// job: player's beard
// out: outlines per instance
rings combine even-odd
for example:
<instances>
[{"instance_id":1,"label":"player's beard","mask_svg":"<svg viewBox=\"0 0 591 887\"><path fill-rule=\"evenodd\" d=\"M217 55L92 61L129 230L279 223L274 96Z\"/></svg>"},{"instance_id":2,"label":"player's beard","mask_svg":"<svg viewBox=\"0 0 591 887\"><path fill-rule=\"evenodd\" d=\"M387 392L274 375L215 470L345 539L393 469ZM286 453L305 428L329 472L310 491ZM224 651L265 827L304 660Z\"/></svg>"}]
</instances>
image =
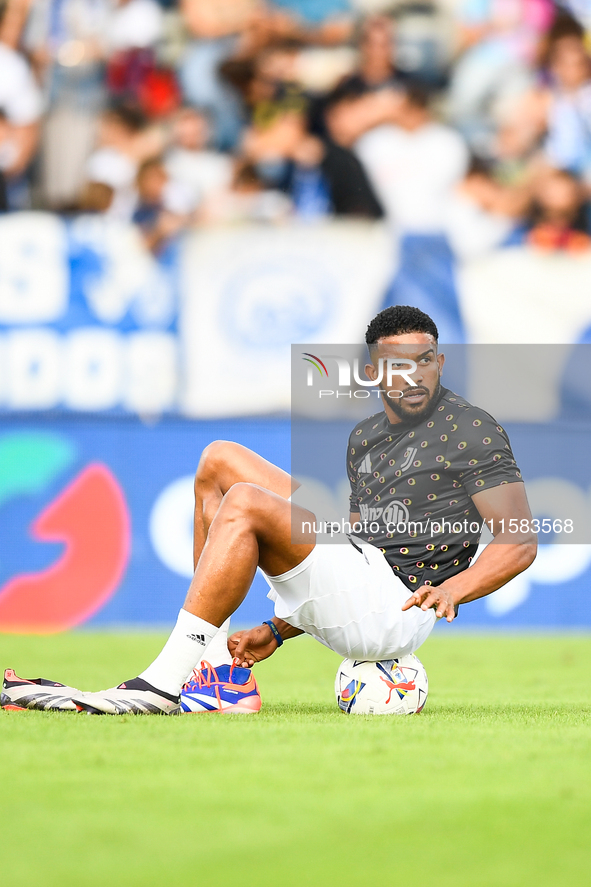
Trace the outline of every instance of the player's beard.
<instances>
[{"instance_id":1,"label":"player's beard","mask_svg":"<svg viewBox=\"0 0 591 887\"><path fill-rule=\"evenodd\" d=\"M396 399L387 397L385 393L383 397L393 411L403 422L415 424L425 418L431 413L439 398L441 393L441 381L438 379L437 385L430 397L426 401L419 409L415 409L411 406L405 408L403 397ZM418 386L419 390L428 391L425 386ZM406 391L413 391L414 389L409 387Z\"/></svg>"}]
</instances>

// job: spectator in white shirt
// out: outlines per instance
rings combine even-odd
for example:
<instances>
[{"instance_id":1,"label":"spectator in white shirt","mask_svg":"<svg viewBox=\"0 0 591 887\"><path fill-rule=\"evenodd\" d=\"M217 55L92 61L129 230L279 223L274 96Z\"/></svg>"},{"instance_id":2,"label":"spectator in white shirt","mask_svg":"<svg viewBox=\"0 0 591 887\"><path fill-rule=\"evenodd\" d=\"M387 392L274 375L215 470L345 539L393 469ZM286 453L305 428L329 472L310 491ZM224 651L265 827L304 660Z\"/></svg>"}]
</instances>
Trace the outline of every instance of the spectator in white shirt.
<instances>
[{"instance_id":1,"label":"spectator in white shirt","mask_svg":"<svg viewBox=\"0 0 591 887\"><path fill-rule=\"evenodd\" d=\"M106 185L113 189L113 199L107 211L108 215L126 221L131 220L136 204L136 197L135 181L139 166L148 159L158 155L162 147L159 132L149 128L143 115L134 109L121 106L110 109L103 114L100 122L98 147L90 156L86 165L86 181Z\"/></svg>"},{"instance_id":2,"label":"spectator in white shirt","mask_svg":"<svg viewBox=\"0 0 591 887\"><path fill-rule=\"evenodd\" d=\"M201 202L217 192L223 191L230 186L233 176L233 164L230 155L209 149L210 129L207 117L202 113L190 107L184 107L178 111L174 119L172 129L172 144L166 156L166 169L172 178L183 185Z\"/></svg>"},{"instance_id":3,"label":"spectator in white shirt","mask_svg":"<svg viewBox=\"0 0 591 887\"><path fill-rule=\"evenodd\" d=\"M39 123L42 111L42 97L27 63L21 55L7 46L0 43L0 114L2 118L2 125L0 129L0 170L6 181L8 200L8 206L13 209L23 208L27 205L28 195L28 187L25 174L38 144L39 132Z\"/></svg>"},{"instance_id":4,"label":"spectator in white shirt","mask_svg":"<svg viewBox=\"0 0 591 887\"><path fill-rule=\"evenodd\" d=\"M474 159L466 177L457 189L449 205L447 216L447 236L456 257L465 260L476 258L502 246L520 243L523 237L523 221L527 213L530 200L530 188L507 185L495 178L491 165L478 159Z\"/></svg>"},{"instance_id":5,"label":"spectator in white shirt","mask_svg":"<svg viewBox=\"0 0 591 887\"><path fill-rule=\"evenodd\" d=\"M23 45L32 59L43 86L48 108L43 127L39 169L40 196L47 206L58 209L70 206L76 201L84 179L84 166L94 142L98 117L105 100L104 66L106 55L104 36L111 8L111 0L33 0L23 35Z\"/></svg>"},{"instance_id":6,"label":"spectator in white shirt","mask_svg":"<svg viewBox=\"0 0 591 887\"><path fill-rule=\"evenodd\" d=\"M162 9L156 0L117 0L115 7L112 11L107 23L106 38L107 46L110 52L121 52L131 49L146 49L154 46L162 36L163 28L163 14Z\"/></svg>"},{"instance_id":7,"label":"spectator in white shirt","mask_svg":"<svg viewBox=\"0 0 591 887\"><path fill-rule=\"evenodd\" d=\"M448 214L455 189L466 173L469 157L467 148L461 136L453 130L434 121L430 114L426 95L419 88L408 86L404 92L385 90L344 105L340 118L333 121L342 142L352 144L366 170L371 183L391 225L399 249L396 274L385 296L383 305L414 304L434 318L440 330L442 341L462 343L465 339L455 284L454 257L447 238Z\"/></svg>"},{"instance_id":8,"label":"spectator in white shirt","mask_svg":"<svg viewBox=\"0 0 591 887\"><path fill-rule=\"evenodd\" d=\"M446 214L449 198L466 173L469 157L467 148L461 136L450 128L434 121L430 115L426 94L418 89L409 88L393 107L392 122L373 128L359 138L354 147L367 172L376 194L386 213L400 234L442 234L446 229Z\"/></svg>"}]
</instances>

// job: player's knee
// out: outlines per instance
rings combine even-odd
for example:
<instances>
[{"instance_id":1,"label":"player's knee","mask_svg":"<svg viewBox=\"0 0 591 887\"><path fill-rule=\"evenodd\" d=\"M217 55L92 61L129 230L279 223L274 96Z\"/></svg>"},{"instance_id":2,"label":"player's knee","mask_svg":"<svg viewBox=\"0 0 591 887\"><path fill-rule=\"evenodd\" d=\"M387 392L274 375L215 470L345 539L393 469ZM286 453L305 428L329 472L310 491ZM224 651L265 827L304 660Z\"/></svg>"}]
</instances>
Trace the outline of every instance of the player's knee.
<instances>
[{"instance_id":1,"label":"player's knee","mask_svg":"<svg viewBox=\"0 0 591 887\"><path fill-rule=\"evenodd\" d=\"M263 492L260 487L250 483L240 482L233 485L227 492L224 497L222 505L225 518L242 518L251 516L260 508Z\"/></svg>"},{"instance_id":2,"label":"player's knee","mask_svg":"<svg viewBox=\"0 0 591 887\"><path fill-rule=\"evenodd\" d=\"M236 446L232 441L218 440L206 446L202 452L196 474L195 481L196 487L213 479L220 477L231 461Z\"/></svg>"}]
</instances>

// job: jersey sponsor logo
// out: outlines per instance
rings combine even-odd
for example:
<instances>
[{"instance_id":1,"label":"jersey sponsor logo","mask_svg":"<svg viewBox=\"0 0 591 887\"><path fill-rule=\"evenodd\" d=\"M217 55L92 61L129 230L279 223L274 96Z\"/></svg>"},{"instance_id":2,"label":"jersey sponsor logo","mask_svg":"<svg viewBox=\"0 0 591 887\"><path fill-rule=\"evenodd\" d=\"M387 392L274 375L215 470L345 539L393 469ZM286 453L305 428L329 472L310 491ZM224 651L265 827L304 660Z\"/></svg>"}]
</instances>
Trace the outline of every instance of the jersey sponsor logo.
<instances>
[{"instance_id":1,"label":"jersey sponsor logo","mask_svg":"<svg viewBox=\"0 0 591 887\"><path fill-rule=\"evenodd\" d=\"M389 524L408 523L410 515L407 506L402 502L398 500L394 500L384 509L382 517L385 524Z\"/></svg>"},{"instance_id":2,"label":"jersey sponsor logo","mask_svg":"<svg viewBox=\"0 0 591 887\"><path fill-rule=\"evenodd\" d=\"M368 452L362 461L359 467L359 474L370 474L372 471L372 467L370 455Z\"/></svg>"},{"instance_id":3,"label":"jersey sponsor logo","mask_svg":"<svg viewBox=\"0 0 591 887\"><path fill-rule=\"evenodd\" d=\"M362 504L360 506L360 512L362 521L371 522L381 520L384 525L389 524L396 525L400 523L407 524L410 516L407 506L402 502L398 500L393 500L385 507L372 507Z\"/></svg>"},{"instance_id":4,"label":"jersey sponsor logo","mask_svg":"<svg viewBox=\"0 0 591 887\"><path fill-rule=\"evenodd\" d=\"M404 454L404 460L399 467L399 471L404 471L410 467L418 451L417 447L408 447Z\"/></svg>"}]
</instances>

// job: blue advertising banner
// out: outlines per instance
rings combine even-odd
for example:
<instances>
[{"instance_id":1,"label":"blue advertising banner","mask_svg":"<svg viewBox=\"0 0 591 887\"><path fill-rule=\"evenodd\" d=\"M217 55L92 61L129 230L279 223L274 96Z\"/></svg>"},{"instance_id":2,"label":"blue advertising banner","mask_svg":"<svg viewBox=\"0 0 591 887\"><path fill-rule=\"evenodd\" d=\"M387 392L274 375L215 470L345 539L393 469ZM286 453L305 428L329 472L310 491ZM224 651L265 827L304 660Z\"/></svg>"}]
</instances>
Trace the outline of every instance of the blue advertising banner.
<instances>
[{"instance_id":1,"label":"blue advertising banner","mask_svg":"<svg viewBox=\"0 0 591 887\"><path fill-rule=\"evenodd\" d=\"M202 449L214 439L231 439L245 445L290 471L290 422L286 419L231 420L204 422L169 419L150 427L133 418L64 417L45 420L37 416L0 422L0 518L2 545L0 552L0 631L56 632L76 626L171 625L184 598L192 572L193 477ZM591 628L591 611L585 605L585 594L591 581L591 544L550 544L544 545L531 568L494 594L462 608L457 627L516 628ZM539 518L553 520L566 496L578 519L591 527L591 465L587 443L589 427L581 424L542 426L515 424L506 426L527 485L533 512ZM236 626L258 623L273 613L264 579L260 576L233 621ZM318 459L318 491L343 512L347 491L341 487L342 466ZM349 427L334 430L342 439L343 454ZM561 457L568 438L568 459Z\"/></svg>"},{"instance_id":2,"label":"blue advertising banner","mask_svg":"<svg viewBox=\"0 0 591 887\"><path fill-rule=\"evenodd\" d=\"M179 395L177 249L173 246L156 260L145 248L135 227L97 216L81 216L68 221L47 213L30 212L5 216L0 223L0 410L17 411L70 410L158 415L177 410Z\"/></svg>"},{"instance_id":3,"label":"blue advertising banner","mask_svg":"<svg viewBox=\"0 0 591 887\"><path fill-rule=\"evenodd\" d=\"M55 632L84 623L87 627L172 623L185 597L192 571L193 479L202 450L214 439L231 439L246 445L285 469L289 469L289 422L273 420L201 423L173 419L149 428L136 420L83 418L46 421L38 419L0 422L0 524L3 530L0 557L0 631ZM272 605L266 598L267 584L260 576L236 619L237 624L257 622L272 615Z\"/></svg>"},{"instance_id":4,"label":"blue advertising banner","mask_svg":"<svg viewBox=\"0 0 591 887\"><path fill-rule=\"evenodd\" d=\"M0 217L0 412L51 411L150 416L178 414L207 419L238 415L259 415L289 411L289 350L293 338L356 341L379 306L392 271L392 246L387 232L381 223L351 222L283 225L275 228L255 224L192 230L154 257L145 247L136 227L97 215L83 215L67 220L48 213L27 212ZM220 355L232 353L232 360L220 360Z\"/></svg>"}]
</instances>

